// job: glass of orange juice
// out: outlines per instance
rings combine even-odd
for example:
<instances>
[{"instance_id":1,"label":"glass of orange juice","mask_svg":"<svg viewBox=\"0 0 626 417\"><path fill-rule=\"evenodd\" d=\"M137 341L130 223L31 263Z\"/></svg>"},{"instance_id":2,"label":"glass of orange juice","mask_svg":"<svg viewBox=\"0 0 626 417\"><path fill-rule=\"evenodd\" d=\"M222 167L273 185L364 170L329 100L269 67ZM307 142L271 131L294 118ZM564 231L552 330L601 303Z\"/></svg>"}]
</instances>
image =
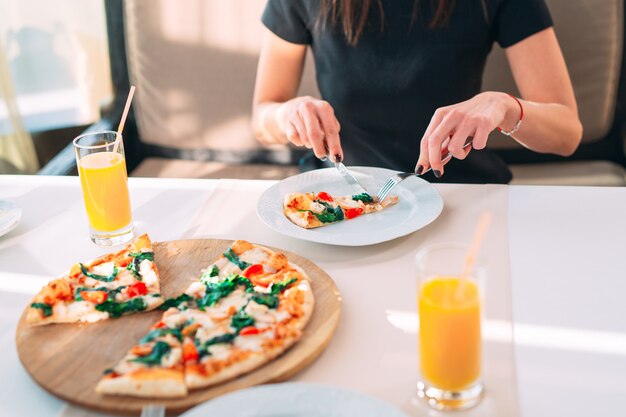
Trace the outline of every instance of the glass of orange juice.
<instances>
[{"instance_id":1,"label":"glass of orange juice","mask_svg":"<svg viewBox=\"0 0 626 417\"><path fill-rule=\"evenodd\" d=\"M486 269L481 259L474 260L469 271L464 276L468 246L450 243L431 245L424 248L417 253L416 260L418 279L418 291L417 298L419 321L419 358L421 377L417 385L417 394L433 408L439 410L461 410L475 406L480 402L484 389L481 379L481 354L482 348L481 327L482 305L484 301L484 288L486 277Z\"/></svg>"},{"instance_id":2,"label":"glass of orange juice","mask_svg":"<svg viewBox=\"0 0 626 417\"><path fill-rule=\"evenodd\" d=\"M98 245L110 246L119 244L129 241L133 236L133 225L127 179L127 175L123 144L121 136L116 150L115 148L116 132L112 131L104 131L83 134L73 140L76 155L78 171L82 188L85 206L89 222L91 240Z\"/></svg>"}]
</instances>

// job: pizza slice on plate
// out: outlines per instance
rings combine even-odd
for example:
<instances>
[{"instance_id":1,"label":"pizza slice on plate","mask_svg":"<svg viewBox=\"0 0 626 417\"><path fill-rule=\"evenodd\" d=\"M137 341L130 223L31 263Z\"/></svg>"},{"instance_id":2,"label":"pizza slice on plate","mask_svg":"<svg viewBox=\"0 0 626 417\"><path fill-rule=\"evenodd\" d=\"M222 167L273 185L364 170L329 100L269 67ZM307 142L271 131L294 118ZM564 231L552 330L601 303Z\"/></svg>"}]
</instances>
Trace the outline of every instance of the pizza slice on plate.
<instances>
[{"instance_id":1,"label":"pizza slice on plate","mask_svg":"<svg viewBox=\"0 0 626 417\"><path fill-rule=\"evenodd\" d=\"M182 361L184 365L184 379L187 390L210 386L249 372L261 366L284 352L302 336L302 331L312 315L314 300L309 279L301 268L289 262L283 254L240 240L233 243L216 262L210 265L198 281L193 282L185 292L179 296L166 301L161 307L167 310L156 328L177 329L182 347ZM109 389L104 381L116 378L106 374L97 390L107 393L121 393ZM139 395L137 385L127 385L126 395ZM117 366L114 371L119 374Z\"/></svg>"},{"instance_id":2,"label":"pizza slice on plate","mask_svg":"<svg viewBox=\"0 0 626 417\"><path fill-rule=\"evenodd\" d=\"M27 323L35 325L53 323L92 322L156 308L165 301L160 294L160 284L151 241L147 235L141 235L119 252L108 254L88 262L75 264L66 275L51 281L34 297L27 314Z\"/></svg>"},{"instance_id":3,"label":"pizza slice on plate","mask_svg":"<svg viewBox=\"0 0 626 417\"><path fill-rule=\"evenodd\" d=\"M138 396L143 397L179 397L187 395L187 389L184 381L183 352L182 344L184 328L180 325L170 326L160 321L134 346L120 362L106 371L104 376L96 387L96 391L100 393Z\"/></svg>"},{"instance_id":4,"label":"pizza slice on plate","mask_svg":"<svg viewBox=\"0 0 626 417\"><path fill-rule=\"evenodd\" d=\"M284 196L283 210L286 217L298 226L308 229L315 228L355 218L361 215L377 212L398 202L398 196L387 196L382 202L366 193L349 196L332 196L325 192L314 193L292 193Z\"/></svg>"}]
</instances>

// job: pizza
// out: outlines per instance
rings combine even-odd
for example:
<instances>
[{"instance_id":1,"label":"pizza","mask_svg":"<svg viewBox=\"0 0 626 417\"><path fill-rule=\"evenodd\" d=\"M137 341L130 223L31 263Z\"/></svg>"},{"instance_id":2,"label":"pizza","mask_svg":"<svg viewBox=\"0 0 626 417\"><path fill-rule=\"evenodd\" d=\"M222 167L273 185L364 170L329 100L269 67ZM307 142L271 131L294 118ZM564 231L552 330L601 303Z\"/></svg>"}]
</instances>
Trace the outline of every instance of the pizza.
<instances>
[{"instance_id":1,"label":"pizza","mask_svg":"<svg viewBox=\"0 0 626 417\"><path fill-rule=\"evenodd\" d=\"M52 323L92 322L142 311L153 310L163 303L164 299L160 294L160 284L151 241L147 235L142 235L131 242L123 249L118 252L108 254L87 262L74 264L67 274L51 281L34 297L27 312L27 324L40 325Z\"/></svg>"},{"instance_id":2,"label":"pizza","mask_svg":"<svg viewBox=\"0 0 626 417\"><path fill-rule=\"evenodd\" d=\"M308 229L320 227L355 218L362 215L377 212L398 202L398 196L388 196L382 201L366 193L348 196L332 196L325 192L311 193L292 193L284 196L283 210L286 217L298 226Z\"/></svg>"},{"instance_id":3,"label":"pizza","mask_svg":"<svg viewBox=\"0 0 626 417\"><path fill-rule=\"evenodd\" d=\"M167 300L160 308L167 310L146 336L116 365L107 371L95 390L99 393L154 397L174 397L187 395L188 390L211 386L254 370L283 353L298 341L313 312L314 299L309 278L301 268L289 262L284 254L238 239L181 295Z\"/></svg>"},{"instance_id":4,"label":"pizza","mask_svg":"<svg viewBox=\"0 0 626 417\"><path fill-rule=\"evenodd\" d=\"M188 393L184 380L183 353L182 341L183 337L180 329L176 327L168 327L160 320L126 355L115 367L105 370L104 376L95 388L97 392L112 394L131 394L136 396L172 398L184 396Z\"/></svg>"}]
</instances>

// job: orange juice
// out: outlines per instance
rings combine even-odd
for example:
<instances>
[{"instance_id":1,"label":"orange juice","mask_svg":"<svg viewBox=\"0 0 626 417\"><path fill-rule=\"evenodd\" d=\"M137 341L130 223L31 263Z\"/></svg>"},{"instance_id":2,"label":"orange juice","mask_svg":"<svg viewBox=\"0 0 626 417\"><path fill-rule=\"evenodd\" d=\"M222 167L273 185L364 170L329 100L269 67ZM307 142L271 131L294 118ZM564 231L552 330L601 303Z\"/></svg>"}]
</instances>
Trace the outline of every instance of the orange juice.
<instances>
[{"instance_id":1,"label":"orange juice","mask_svg":"<svg viewBox=\"0 0 626 417\"><path fill-rule=\"evenodd\" d=\"M448 276L438 276L425 281L419 289L418 300L420 327L419 335L420 349L420 362L423 378L440 389L454 391L465 389L479 379L481 366L481 338L479 293L477 284L471 280Z\"/></svg>"},{"instance_id":2,"label":"orange juice","mask_svg":"<svg viewBox=\"0 0 626 417\"><path fill-rule=\"evenodd\" d=\"M108 152L100 152L84 156L78 163L78 169L82 187L85 205L91 228L101 232L110 232L122 229L131 223L131 213L129 195L127 184L127 176L124 156L118 153Z\"/></svg>"}]
</instances>

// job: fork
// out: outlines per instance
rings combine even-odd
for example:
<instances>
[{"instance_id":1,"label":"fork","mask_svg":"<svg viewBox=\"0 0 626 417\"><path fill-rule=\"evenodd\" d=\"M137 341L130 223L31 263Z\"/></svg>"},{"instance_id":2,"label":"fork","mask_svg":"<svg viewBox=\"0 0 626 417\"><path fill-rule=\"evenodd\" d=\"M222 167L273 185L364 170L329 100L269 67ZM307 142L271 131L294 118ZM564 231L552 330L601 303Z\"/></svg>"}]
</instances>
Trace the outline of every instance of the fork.
<instances>
[{"instance_id":1,"label":"fork","mask_svg":"<svg viewBox=\"0 0 626 417\"><path fill-rule=\"evenodd\" d=\"M428 172L432 169L428 167L428 169L420 174L403 172L399 172L388 179L381 188L377 194L378 200L383 201L390 192L396 185L404 180L409 177L414 176L419 176ZM445 164L452 158L452 154L446 150L442 158L442 163ZM473 137L469 136L467 139L463 147L465 149L472 145Z\"/></svg>"},{"instance_id":2,"label":"fork","mask_svg":"<svg viewBox=\"0 0 626 417\"><path fill-rule=\"evenodd\" d=\"M164 417L165 413L165 408L163 405L159 404L147 404L142 407L141 417Z\"/></svg>"}]
</instances>

